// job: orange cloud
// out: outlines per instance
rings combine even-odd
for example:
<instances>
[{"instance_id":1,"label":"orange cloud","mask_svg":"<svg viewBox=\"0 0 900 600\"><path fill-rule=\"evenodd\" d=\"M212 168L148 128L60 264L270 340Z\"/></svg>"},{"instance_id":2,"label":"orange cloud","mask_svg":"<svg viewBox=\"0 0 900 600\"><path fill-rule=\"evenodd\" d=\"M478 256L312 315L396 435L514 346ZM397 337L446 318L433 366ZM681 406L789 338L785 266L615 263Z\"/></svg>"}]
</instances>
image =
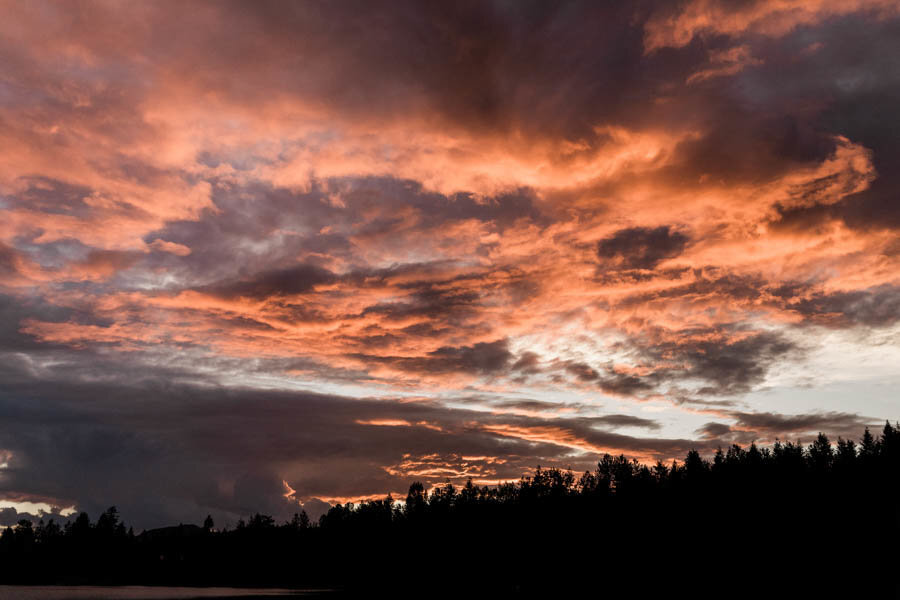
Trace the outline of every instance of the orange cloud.
<instances>
[{"instance_id":1,"label":"orange cloud","mask_svg":"<svg viewBox=\"0 0 900 600\"><path fill-rule=\"evenodd\" d=\"M877 18L886 18L896 15L899 10L895 2L888 0L851 0L837 3L826 0L768 0L748 3L738 6L719 0L692 0L674 14L669 14L663 9L649 20L645 27L645 48L648 53L666 47L684 47L698 34L724 34L733 36L752 33L773 37L783 36L800 26L817 24L829 18L856 13L874 14Z\"/></svg>"}]
</instances>

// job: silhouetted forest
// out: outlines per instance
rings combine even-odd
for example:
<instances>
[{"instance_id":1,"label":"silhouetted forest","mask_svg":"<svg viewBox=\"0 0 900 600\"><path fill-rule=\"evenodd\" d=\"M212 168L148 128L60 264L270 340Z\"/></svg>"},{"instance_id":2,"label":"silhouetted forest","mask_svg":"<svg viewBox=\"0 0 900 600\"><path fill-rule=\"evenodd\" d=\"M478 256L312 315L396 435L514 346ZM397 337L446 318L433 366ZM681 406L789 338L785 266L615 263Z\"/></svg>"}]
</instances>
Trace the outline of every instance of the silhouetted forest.
<instances>
[{"instance_id":1,"label":"silhouetted forest","mask_svg":"<svg viewBox=\"0 0 900 600\"><path fill-rule=\"evenodd\" d=\"M402 504L391 498L334 506L314 524L302 512L281 525L268 515L256 514L229 530L218 530L210 517L201 525L181 525L135 534L111 507L94 522L84 512L68 523L21 521L0 536L0 583L182 584L193 585L318 586L348 589L389 589L427 595L532 594L579 590L595 597L625 593L638 597L667 597L674 592L728 597L762 593L769 597L878 593L880 597L897 597L900 520L900 425L886 424L879 437L866 430L859 442L840 439L833 445L822 433L812 444L778 443L769 448L731 446L708 460L691 450L682 462L648 466L622 456L604 455L594 471L579 475L567 470L539 468L519 481L492 487L442 485L427 492L422 483L414 482Z\"/></svg>"}]
</instances>

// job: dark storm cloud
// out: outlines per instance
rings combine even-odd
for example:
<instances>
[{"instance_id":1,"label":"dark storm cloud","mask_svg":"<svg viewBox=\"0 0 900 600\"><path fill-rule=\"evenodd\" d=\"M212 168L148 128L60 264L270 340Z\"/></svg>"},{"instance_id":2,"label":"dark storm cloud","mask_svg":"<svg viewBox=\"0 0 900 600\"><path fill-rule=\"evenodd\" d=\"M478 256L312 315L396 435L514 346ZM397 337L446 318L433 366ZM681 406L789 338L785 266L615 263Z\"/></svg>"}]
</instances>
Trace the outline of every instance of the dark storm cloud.
<instances>
[{"instance_id":1,"label":"dark storm cloud","mask_svg":"<svg viewBox=\"0 0 900 600\"><path fill-rule=\"evenodd\" d=\"M866 229L895 228L900 226L900 205L897 201L897 191L900 187L900 176L894 166L900 158L900 124L893 110L900 96L900 74L896 58L900 53L900 25L895 19L871 20L853 15L823 24L821 28L801 30L777 43L767 44L759 49L767 63L740 79L745 90L754 90L769 106L793 106L798 127L814 127L821 131L835 131L871 149L873 163L878 176L868 189L827 208L798 209L788 218L796 224L808 217L812 226L821 215L840 218L852 226ZM804 107L821 106L821 111L810 117L803 114ZM798 51L815 43L815 51L798 56Z\"/></svg>"},{"instance_id":2,"label":"dark storm cloud","mask_svg":"<svg viewBox=\"0 0 900 600\"><path fill-rule=\"evenodd\" d=\"M884 285L873 288L847 292L819 293L789 301L787 308L802 315L811 322L841 327L856 324L876 327L889 326L900 320L900 288L892 285Z\"/></svg>"},{"instance_id":3,"label":"dark storm cloud","mask_svg":"<svg viewBox=\"0 0 900 600\"><path fill-rule=\"evenodd\" d=\"M484 375L504 374L513 356L508 347L508 340L503 339L492 342L481 342L468 346L453 347L445 346L432 351L421 357L379 356L370 356L358 355L355 357L378 364L388 365L401 371L436 375L448 373L462 373Z\"/></svg>"},{"instance_id":4,"label":"dark storm cloud","mask_svg":"<svg viewBox=\"0 0 900 600\"><path fill-rule=\"evenodd\" d=\"M504 339L491 342L485 342L477 343L472 346L458 347L443 347L428 354L436 361L445 365L448 369L463 371L475 371L485 373L490 373L505 369L513 356L508 347L508 341Z\"/></svg>"},{"instance_id":5,"label":"dark storm cloud","mask_svg":"<svg viewBox=\"0 0 900 600\"><path fill-rule=\"evenodd\" d=\"M222 283L209 286L200 290L213 295L226 298L245 297L259 300L275 296L300 294L311 291L317 285L329 283L336 279L335 274L314 265L302 264L296 266L257 273L249 278L233 282Z\"/></svg>"},{"instance_id":6,"label":"dark storm cloud","mask_svg":"<svg viewBox=\"0 0 900 600\"><path fill-rule=\"evenodd\" d=\"M66 346L38 341L32 336L25 334L20 331L22 321L27 318L37 318L47 322L72 322L102 326L110 324L88 310L75 307L62 307L48 302L40 298L23 299L14 295L0 294L0 351L23 353L69 350Z\"/></svg>"},{"instance_id":7,"label":"dark storm cloud","mask_svg":"<svg viewBox=\"0 0 900 600\"><path fill-rule=\"evenodd\" d=\"M610 237L599 241L597 245L597 252L600 258L609 260L618 267L625 269L651 269L664 259L671 258L680 254L690 239L686 235L667 226L662 226L655 228L646 228L640 227L620 230Z\"/></svg>"},{"instance_id":8,"label":"dark storm cloud","mask_svg":"<svg viewBox=\"0 0 900 600\"><path fill-rule=\"evenodd\" d=\"M776 361L784 359L789 353L797 350L796 346L781 335L776 333L762 332L728 343L699 342L686 347L682 346L675 350L690 363L689 375L711 383L712 385L701 388L700 392L704 394L727 395L749 391L753 386L763 380L769 367Z\"/></svg>"},{"instance_id":9,"label":"dark storm cloud","mask_svg":"<svg viewBox=\"0 0 900 600\"><path fill-rule=\"evenodd\" d=\"M176 373L143 369L140 379L123 372L121 380L91 381L91 374L109 373L102 360L72 365L86 376L78 382L65 371L46 371L39 379L5 359L3 376L6 384L0 392L0 447L11 454L10 467L0 472L0 492L5 496L48 499L95 514L113 503L138 527L200 520L208 511L222 523L261 509L286 519L298 506L285 498L284 478L295 491L297 499L364 496L375 491L403 491L413 476L385 470L401 463L404 456L447 456L449 467L459 468L460 455L502 458L492 476L517 477L539 459L543 465L565 463L589 469L596 455L573 455L569 443L604 446L614 450L679 455L694 443L687 440L643 439L610 432L609 427L658 428L654 421L623 415L583 418L534 418L446 408L434 402L394 402L300 393L227 388L179 383Z\"/></svg>"},{"instance_id":10,"label":"dark storm cloud","mask_svg":"<svg viewBox=\"0 0 900 600\"><path fill-rule=\"evenodd\" d=\"M530 128L551 127L567 135L585 135L593 124L586 118L589 114L626 111L621 89L632 90L662 77L662 69L642 68L642 30L630 26L639 12L631 5L584 3L556 5L462 2L451 6L407 2L296 5L286 12L280 3L230 6L223 11L224 27L212 35L232 42L221 60L241 64L251 56L280 51L294 57L300 49L324 57L320 71L291 74L287 84L299 92L314 84L322 98L344 110L393 116L425 104L452 126L504 130L526 124ZM247 33L257 28L269 34L267 47L260 48ZM573 92L553 100L542 91L562 86ZM246 86L250 91L271 74L253 73ZM356 15L371 15L365 27L357 27ZM521 119L524 114L542 114L542 120ZM355 89L367 89L364 99ZM348 76L357 84L346 86Z\"/></svg>"},{"instance_id":11,"label":"dark storm cloud","mask_svg":"<svg viewBox=\"0 0 900 600\"><path fill-rule=\"evenodd\" d=\"M450 263L403 264L387 269L358 271L347 274L342 280L363 287L376 287L380 285L393 285L398 292L403 294L401 301L379 302L366 307L360 316L377 315L389 321L404 320L413 317L426 317L436 324L447 322L461 327L467 320L479 317L487 299L501 297L508 306L517 306L538 295L541 286L519 269L502 268L469 272L449 277L441 277L443 271L452 271L454 265ZM410 331L419 336L426 330L421 329ZM497 282L498 276L502 276L502 280Z\"/></svg>"},{"instance_id":12,"label":"dark storm cloud","mask_svg":"<svg viewBox=\"0 0 900 600\"><path fill-rule=\"evenodd\" d=\"M698 394L710 396L729 396L747 392L763 380L772 364L800 351L796 345L779 332L744 332L740 326L733 325L707 329L697 329L674 332L648 330L645 336L637 336L617 346L642 358L648 368L641 375L618 372L610 365L595 368L583 362L565 361L554 363L550 370L562 370L579 382L596 385L603 391L613 395L636 397L658 390L660 386L685 382L699 382Z\"/></svg>"},{"instance_id":13,"label":"dark storm cloud","mask_svg":"<svg viewBox=\"0 0 900 600\"><path fill-rule=\"evenodd\" d=\"M361 228L360 235L385 234L406 229L408 225L404 220L396 216L397 208L412 209L417 217L416 228L428 229L461 221L474 220L493 224L500 232L522 219L545 225L552 222L542 214L536 205L536 195L534 191L525 187L515 190L501 192L489 198L481 198L469 193L441 194L426 190L420 183L385 177L370 177L366 178L341 178L328 181L328 186L342 190L342 201L348 204L350 208L359 211L379 207L384 216ZM339 212L346 212L346 208Z\"/></svg>"},{"instance_id":14,"label":"dark storm cloud","mask_svg":"<svg viewBox=\"0 0 900 600\"><path fill-rule=\"evenodd\" d=\"M682 375L709 383L699 390L702 395L732 395L746 392L763 380L770 366L775 362L784 359L789 353L799 350L779 333L762 332L732 341L700 341L681 344L670 344L654 350L663 354L668 352L687 362L689 367Z\"/></svg>"},{"instance_id":15,"label":"dark storm cloud","mask_svg":"<svg viewBox=\"0 0 900 600\"><path fill-rule=\"evenodd\" d=\"M642 377L619 373L614 373L600 381L599 385L601 390L612 395L631 396L635 396L653 390L659 379L654 375Z\"/></svg>"},{"instance_id":16,"label":"dark storm cloud","mask_svg":"<svg viewBox=\"0 0 900 600\"><path fill-rule=\"evenodd\" d=\"M380 315L387 320L403 320L413 317L427 317L438 321L459 319L475 314L478 307L481 296L478 292L462 289L436 289L426 284L423 288L412 293L406 302L382 302L368 307L363 311L363 315L372 313Z\"/></svg>"},{"instance_id":17,"label":"dark storm cloud","mask_svg":"<svg viewBox=\"0 0 900 600\"><path fill-rule=\"evenodd\" d=\"M696 431L703 439L723 441L729 443L747 444L759 440L771 440L775 438L786 440L809 441L821 432L832 438L833 443L837 437L856 440L867 426L874 428L880 425L877 421L856 413L832 411L790 415L768 412L755 413L736 411L723 413L723 417L734 419L734 423L708 422Z\"/></svg>"},{"instance_id":18,"label":"dark storm cloud","mask_svg":"<svg viewBox=\"0 0 900 600\"><path fill-rule=\"evenodd\" d=\"M871 19L861 13L827 21L816 27L800 27L782 37L749 36L740 42L724 37L706 37L691 44L715 51L743 44L754 61L731 77L712 78L693 88L702 90L703 118L712 126L706 135L680 144L678 165L672 167L676 178L705 175L731 182L759 182L800 165L821 161L835 149L835 133L871 149L873 163L878 176L867 190L848 196L832 207L809 205L803 208L783 209L798 226L809 216L808 227L824 215L841 218L851 225L863 227L896 226L896 175L890 167L900 156L898 121L891 112L897 100L900 83L895 56L898 52L898 23L896 19ZM816 194L815 182L797 188L795 194Z\"/></svg>"},{"instance_id":19,"label":"dark storm cloud","mask_svg":"<svg viewBox=\"0 0 900 600\"><path fill-rule=\"evenodd\" d=\"M746 106L741 89L727 86L724 92L734 94L736 102L724 102L725 98L716 98L717 105L708 116L712 126L707 134L699 138L682 142L678 147L678 165L671 167L671 176L682 180L690 175L712 177L734 183L759 182L787 172L798 166L825 159L836 148L833 137L817 129L814 124L789 114L776 116L761 114L752 106ZM719 96L724 90L714 87L713 97ZM710 82L710 86L721 86L720 81Z\"/></svg>"},{"instance_id":20,"label":"dark storm cloud","mask_svg":"<svg viewBox=\"0 0 900 600\"><path fill-rule=\"evenodd\" d=\"M802 434L811 435L820 432L825 432L833 436L840 435L846 438L856 439L865 427L873 425L872 419L853 413L833 411L816 413L795 415L766 412L755 413L741 412L733 412L729 414L732 418L736 419L735 427L749 430L758 434L773 437L796 436Z\"/></svg>"},{"instance_id":21,"label":"dark storm cloud","mask_svg":"<svg viewBox=\"0 0 900 600\"><path fill-rule=\"evenodd\" d=\"M697 433L701 435L701 437L708 439L722 438L728 435L732 431L730 426L726 424L715 422L708 422L696 430Z\"/></svg>"},{"instance_id":22,"label":"dark storm cloud","mask_svg":"<svg viewBox=\"0 0 900 600\"><path fill-rule=\"evenodd\" d=\"M574 361L563 361L551 366L555 369L561 368L566 373L574 377L577 382L594 385L607 394L622 396L633 396L653 390L660 380L657 373L650 374L640 377L628 374L616 372L610 368L596 369L585 363Z\"/></svg>"}]
</instances>

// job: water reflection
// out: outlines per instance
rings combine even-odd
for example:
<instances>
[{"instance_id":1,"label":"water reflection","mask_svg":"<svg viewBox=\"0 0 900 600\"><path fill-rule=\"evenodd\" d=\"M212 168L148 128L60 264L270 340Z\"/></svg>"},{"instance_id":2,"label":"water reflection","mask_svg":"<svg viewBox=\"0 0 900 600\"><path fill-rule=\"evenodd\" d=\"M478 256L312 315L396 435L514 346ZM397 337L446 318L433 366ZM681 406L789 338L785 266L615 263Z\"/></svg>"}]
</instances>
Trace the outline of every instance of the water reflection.
<instances>
[{"instance_id":1,"label":"water reflection","mask_svg":"<svg viewBox=\"0 0 900 600\"><path fill-rule=\"evenodd\" d=\"M247 600L277 597L293 597L322 595L323 591L319 590L255 589L221 587L215 588L121 586L0 586L0 600L161 600L224 599L239 598Z\"/></svg>"}]
</instances>

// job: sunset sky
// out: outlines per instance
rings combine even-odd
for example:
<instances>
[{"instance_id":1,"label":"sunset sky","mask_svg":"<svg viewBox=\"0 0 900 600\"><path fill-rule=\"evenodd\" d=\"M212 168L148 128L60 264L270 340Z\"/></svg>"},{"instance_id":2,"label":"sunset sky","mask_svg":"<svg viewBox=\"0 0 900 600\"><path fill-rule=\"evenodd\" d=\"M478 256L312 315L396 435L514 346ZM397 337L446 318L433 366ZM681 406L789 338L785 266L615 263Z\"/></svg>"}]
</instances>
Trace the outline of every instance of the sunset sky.
<instances>
[{"instance_id":1,"label":"sunset sky","mask_svg":"<svg viewBox=\"0 0 900 600\"><path fill-rule=\"evenodd\" d=\"M314 518L330 503L405 492L411 481L491 484L518 477L537 465L590 469L604 452L668 462L689 450L788 439L809 442L818 431L851 438L900 416L900 5L896 0L653 0L633 2L340 2L2 2L0 25L0 525L43 512L100 511L113 503L136 529L214 517L222 526L258 510L282 519L305 507Z\"/></svg>"}]
</instances>

